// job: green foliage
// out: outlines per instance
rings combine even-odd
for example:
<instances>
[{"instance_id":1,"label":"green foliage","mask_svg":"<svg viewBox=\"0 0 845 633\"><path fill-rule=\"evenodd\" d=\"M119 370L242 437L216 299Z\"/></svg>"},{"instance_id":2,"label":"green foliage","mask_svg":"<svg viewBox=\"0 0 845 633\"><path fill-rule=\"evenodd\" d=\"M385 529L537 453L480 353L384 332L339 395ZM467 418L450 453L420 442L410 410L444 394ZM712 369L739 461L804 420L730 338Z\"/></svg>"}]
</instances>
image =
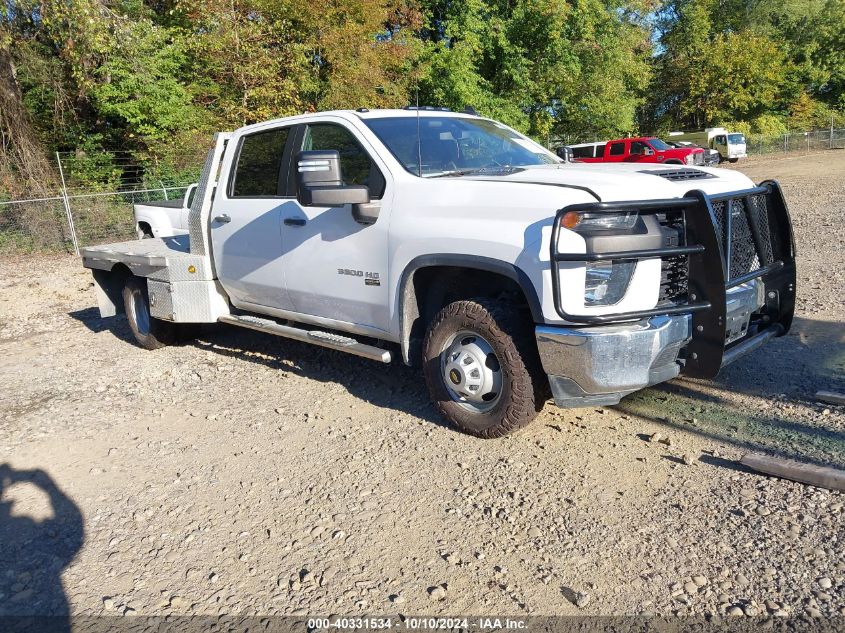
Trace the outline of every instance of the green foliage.
<instances>
[{"instance_id":1,"label":"green foliage","mask_svg":"<svg viewBox=\"0 0 845 633\"><path fill-rule=\"evenodd\" d=\"M778 136L786 133L788 129L783 118L772 114L762 114L751 121L749 131L764 136Z\"/></svg>"},{"instance_id":2,"label":"green foliage","mask_svg":"<svg viewBox=\"0 0 845 633\"><path fill-rule=\"evenodd\" d=\"M721 120L751 123L751 128L770 131L791 128L808 129L829 124L833 108L845 106L845 0L785 0L781 2L750 3L739 0L666 0L657 20L662 50L656 59L658 92L650 105L650 120L657 125L666 120L676 127L700 128Z\"/></svg>"},{"instance_id":3,"label":"green foliage","mask_svg":"<svg viewBox=\"0 0 845 633\"><path fill-rule=\"evenodd\" d=\"M307 18L307 23L299 22L304 28L302 43L311 60L311 69L315 76L315 89L312 93L309 106L316 109L401 107L408 104L408 96L416 77L417 58L422 48L421 43L411 35L420 26L422 18L414 3L397 0L348 0L342 3L326 0L315 2L300 0L302 6L299 12Z\"/></svg>"},{"instance_id":4,"label":"green foliage","mask_svg":"<svg viewBox=\"0 0 845 633\"><path fill-rule=\"evenodd\" d=\"M165 30L155 29L149 21L137 21L123 29L121 40L116 44L117 50L108 56L92 73L96 81L90 92L92 103L101 116L117 119L117 124L126 129L128 138L138 136L149 142L170 135L181 129L192 127L200 114L194 106L188 89L179 80L187 60L180 44L170 41Z\"/></svg>"},{"instance_id":5,"label":"green foliage","mask_svg":"<svg viewBox=\"0 0 845 633\"><path fill-rule=\"evenodd\" d=\"M80 187L88 188L98 191L114 191L120 186L123 170L119 160L115 160L115 155L111 152L103 151L97 142L98 136L86 141L82 146L72 153L61 154L61 160L66 181L69 187L73 188Z\"/></svg>"},{"instance_id":6,"label":"green foliage","mask_svg":"<svg viewBox=\"0 0 845 633\"><path fill-rule=\"evenodd\" d=\"M255 3L237 1L205 0L200 2L181 2L177 5L189 26L181 31L181 36L191 56L191 62L187 77L195 101L203 106L207 116L211 114L212 121L228 128L301 112L304 107L304 95L311 87L305 52L294 37L295 31L288 22L270 8L255 17Z\"/></svg>"},{"instance_id":7,"label":"green foliage","mask_svg":"<svg viewBox=\"0 0 845 633\"><path fill-rule=\"evenodd\" d=\"M421 100L460 109L467 105L541 138L551 133L577 135L620 134L636 130L635 113L643 98L639 88L649 83L650 68L646 52L650 50L647 30L618 7L594 0L580 0L573 3L562 0L519 0L509 3L481 0L428 2L428 29L423 33L428 45L423 60L429 72L420 84Z\"/></svg>"},{"instance_id":8,"label":"green foliage","mask_svg":"<svg viewBox=\"0 0 845 633\"><path fill-rule=\"evenodd\" d=\"M645 102L652 73L650 62L651 46L648 32L634 19L623 19L622 7L610 6L597 2L582 1L576 4L569 38L577 44L572 48L578 60L578 71L567 78L567 94L562 100L563 107L556 130L561 133L594 137L612 137L638 132L637 110Z\"/></svg>"}]
</instances>

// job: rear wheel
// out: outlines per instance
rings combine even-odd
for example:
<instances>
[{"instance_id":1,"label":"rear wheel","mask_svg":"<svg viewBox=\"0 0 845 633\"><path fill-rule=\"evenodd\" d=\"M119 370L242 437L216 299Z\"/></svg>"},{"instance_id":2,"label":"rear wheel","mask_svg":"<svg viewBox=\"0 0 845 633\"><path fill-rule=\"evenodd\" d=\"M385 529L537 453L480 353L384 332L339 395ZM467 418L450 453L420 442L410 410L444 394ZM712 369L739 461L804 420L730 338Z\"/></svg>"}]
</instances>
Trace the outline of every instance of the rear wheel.
<instances>
[{"instance_id":1,"label":"rear wheel","mask_svg":"<svg viewBox=\"0 0 845 633\"><path fill-rule=\"evenodd\" d=\"M123 289L123 297L125 310L130 327L135 338L142 347L151 350L157 349L177 342L179 333L178 324L154 318L150 315L148 294L146 280L134 276L128 278Z\"/></svg>"},{"instance_id":2,"label":"rear wheel","mask_svg":"<svg viewBox=\"0 0 845 633\"><path fill-rule=\"evenodd\" d=\"M471 299L450 303L435 316L428 329L423 346L424 373L431 397L439 413L466 433L486 438L500 437L515 431L532 421L545 402L548 384L540 366L529 318L515 306L486 299Z\"/></svg>"}]
</instances>

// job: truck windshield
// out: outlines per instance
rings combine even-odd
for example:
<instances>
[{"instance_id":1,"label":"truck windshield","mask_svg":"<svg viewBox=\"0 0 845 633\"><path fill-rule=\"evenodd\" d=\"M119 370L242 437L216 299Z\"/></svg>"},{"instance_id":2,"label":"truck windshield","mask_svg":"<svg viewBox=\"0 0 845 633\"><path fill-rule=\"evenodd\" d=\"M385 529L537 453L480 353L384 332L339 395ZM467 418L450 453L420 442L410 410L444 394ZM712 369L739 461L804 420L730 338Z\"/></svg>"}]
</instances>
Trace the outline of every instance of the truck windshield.
<instances>
[{"instance_id":1,"label":"truck windshield","mask_svg":"<svg viewBox=\"0 0 845 633\"><path fill-rule=\"evenodd\" d=\"M654 149L660 151L672 149L668 144L657 138L651 138L647 140Z\"/></svg>"},{"instance_id":2,"label":"truck windshield","mask_svg":"<svg viewBox=\"0 0 845 633\"><path fill-rule=\"evenodd\" d=\"M743 144L747 142L743 134L739 133L728 134L728 142L732 144Z\"/></svg>"},{"instance_id":3,"label":"truck windshield","mask_svg":"<svg viewBox=\"0 0 845 633\"><path fill-rule=\"evenodd\" d=\"M465 117L449 117L421 116L417 117L392 117L365 119L365 123L410 173L426 177L446 176L453 175L457 176L475 173L508 171L516 167L560 163L561 159L534 142L502 124L490 120Z\"/></svg>"}]
</instances>

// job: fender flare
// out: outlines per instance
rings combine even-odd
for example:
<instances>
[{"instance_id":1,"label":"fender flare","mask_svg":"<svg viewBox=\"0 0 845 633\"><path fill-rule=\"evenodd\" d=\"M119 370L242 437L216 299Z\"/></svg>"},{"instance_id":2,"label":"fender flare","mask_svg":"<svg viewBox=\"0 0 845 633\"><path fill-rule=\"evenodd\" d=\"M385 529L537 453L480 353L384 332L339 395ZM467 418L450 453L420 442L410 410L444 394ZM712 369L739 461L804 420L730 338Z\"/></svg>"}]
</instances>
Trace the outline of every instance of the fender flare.
<instances>
[{"instance_id":1,"label":"fender flare","mask_svg":"<svg viewBox=\"0 0 845 633\"><path fill-rule=\"evenodd\" d=\"M540 300L535 287L524 270L513 264L484 256L455 253L421 255L411 260L403 269L396 299L398 310L400 339L403 361L410 366L410 345L411 325L419 316L417 309L418 305L415 288L411 282L416 272L424 268L439 266L466 268L498 274L514 281L521 290L527 301L532 318L536 324L544 321Z\"/></svg>"}]
</instances>

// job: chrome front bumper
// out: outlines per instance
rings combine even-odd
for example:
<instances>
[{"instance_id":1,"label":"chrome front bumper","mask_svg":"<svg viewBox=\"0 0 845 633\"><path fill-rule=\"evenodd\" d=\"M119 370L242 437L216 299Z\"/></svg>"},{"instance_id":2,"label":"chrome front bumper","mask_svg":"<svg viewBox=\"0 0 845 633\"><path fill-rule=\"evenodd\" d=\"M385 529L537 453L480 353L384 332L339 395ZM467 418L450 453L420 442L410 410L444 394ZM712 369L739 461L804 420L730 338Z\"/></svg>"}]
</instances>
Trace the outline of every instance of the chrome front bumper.
<instances>
[{"instance_id":1,"label":"chrome front bumper","mask_svg":"<svg viewBox=\"0 0 845 633\"><path fill-rule=\"evenodd\" d=\"M657 316L627 324L587 327L536 326L536 338L541 361L548 376L556 404L567 408L618 403L622 397L640 389L675 378L680 372L679 354L692 338L692 316L688 314L671 316ZM761 280L754 280L726 291L726 346L747 337L751 314L763 306L765 289Z\"/></svg>"},{"instance_id":2,"label":"chrome front bumper","mask_svg":"<svg viewBox=\"0 0 845 633\"><path fill-rule=\"evenodd\" d=\"M645 387L672 379L680 373L680 365L676 362L681 349L691 338L692 319L690 315L658 316L628 324L575 328L544 326L536 327L536 337L542 364L548 375L556 405L567 408L587 406L617 404L622 397Z\"/></svg>"}]
</instances>

